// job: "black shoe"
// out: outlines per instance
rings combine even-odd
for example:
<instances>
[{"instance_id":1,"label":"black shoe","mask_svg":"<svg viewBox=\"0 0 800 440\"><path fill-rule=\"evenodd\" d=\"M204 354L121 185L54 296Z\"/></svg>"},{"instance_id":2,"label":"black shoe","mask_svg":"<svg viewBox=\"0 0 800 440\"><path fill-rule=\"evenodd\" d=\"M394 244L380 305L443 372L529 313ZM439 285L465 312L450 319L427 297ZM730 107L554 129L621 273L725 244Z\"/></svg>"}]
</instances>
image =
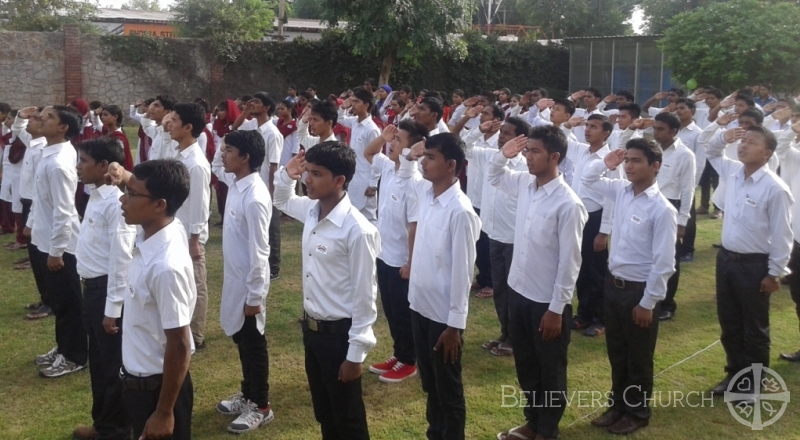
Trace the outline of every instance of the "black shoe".
<instances>
[{"instance_id":1,"label":"black shoe","mask_svg":"<svg viewBox=\"0 0 800 440\"><path fill-rule=\"evenodd\" d=\"M280 277L279 273L271 273L270 276L270 281L274 281L279 279Z\"/></svg>"},{"instance_id":2,"label":"black shoe","mask_svg":"<svg viewBox=\"0 0 800 440\"><path fill-rule=\"evenodd\" d=\"M781 353L779 357L781 358L779 359L785 360L791 362L800 362L800 351L796 351L798 352L790 353Z\"/></svg>"},{"instance_id":3,"label":"black shoe","mask_svg":"<svg viewBox=\"0 0 800 440\"><path fill-rule=\"evenodd\" d=\"M727 377L713 387L709 392L714 397L722 397L727 390L730 385L731 379L732 381L732 376L725 376Z\"/></svg>"},{"instance_id":4,"label":"black shoe","mask_svg":"<svg viewBox=\"0 0 800 440\"><path fill-rule=\"evenodd\" d=\"M199 343L195 342L195 351L199 351L204 349L206 348L206 344L204 340L203 342Z\"/></svg>"},{"instance_id":5,"label":"black shoe","mask_svg":"<svg viewBox=\"0 0 800 440\"><path fill-rule=\"evenodd\" d=\"M687 253L680 257L679 260L682 263L690 263L694 262L694 253L692 252L687 252Z\"/></svg>"},{"instance_id":6,"label":"black shoe","mask_svg":"<svg viewBox=\"0 0 800 440\"><path fill-rule=\"evenodd\" d=\"M623 412L616 409L611 408L606 411L600 416L592 420L591 424L596 427L606 428L613 425L617 422L624 416Z\"/></svg>"},{"instance_id":7,"label":"black shoe","mask_svg":"<svg viewBox=\"0 0 800 440\"><path fill-rule=\"evenodd\" d=\"M608 432L618 435L625 435L633 433L644 427L648 426L649 420L636 417L629 414L626 414L619 420L608 428Z\"/></svg>"},{"instance_id":8,"label":"black shoe","mask_svg":"<svg viewBox=\"0 0 800 440\"><path fill-rule=\"evenodd\" d=\"M660 320L658 321L663 321L672 320L674 317L674 312L666 311L662 311L658 318Z\"/></svg>"}]
</instances>

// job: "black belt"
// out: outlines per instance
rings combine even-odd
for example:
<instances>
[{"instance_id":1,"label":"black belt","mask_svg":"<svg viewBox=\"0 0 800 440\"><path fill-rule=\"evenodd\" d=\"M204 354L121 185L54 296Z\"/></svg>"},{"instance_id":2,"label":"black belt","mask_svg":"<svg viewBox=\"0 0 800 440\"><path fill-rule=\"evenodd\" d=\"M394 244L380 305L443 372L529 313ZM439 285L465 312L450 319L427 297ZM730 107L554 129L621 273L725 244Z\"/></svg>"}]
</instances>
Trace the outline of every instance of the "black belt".
<instances>
[{"instance_id":1,"label":"black belt","mask_svg":"<svg viewBox=\"0 0 800 440\"><path fill-rule=\"evenodd\" d=\"M23 205L28 204L32 204L32 199L21 198L20 201Z\"/></svg>"},{"instance_id":2,"label":"black belt","mask_svg":"<svg viewBox=\"0 0 800 440\"><path fill-rule=\"evenodd\" d=\"M769 258L769 254L751 253L741 253L733 252L722 247L719 249L729 258L734 261L743 262L767 262Z\"/></svg>"},{"instance_id":3,"label":"black belt","mask_svg":"<svg viewBox=\"0 0 800 440\"><path fill-rule=\"evenodd\" d=\"M81 281L85 289L89 289L106 288L108 283L108 275L104 275L99 277L88 279L81 278Z\"/></svg>"},{"instance_id":4,"label":"black belt","mask_svg":"<svg viewBox=\"0 0 800 440\"><path fill-rule=\"evenodd\" d=\"M120 369L120 378L123 384L124 388L136 391L154 391L160 388L162 383L163 375L161 374L142 377L134 376L127 373L124 369Z\"/></svg>"},{"instance_id":5,"label":"black belt","mask_svg":"<svg viewBox=\"0 0 800 440\"><path fill-rule=\"evenodd\" d=\"M311 331L320 333L337 334L348 334L352 324L352 319L348 318L332 321L325 321L317 320L311 317L306 313L304 313L304 325Z\"/></svg>"},{"instance_id":6,"label":"black belt","mask_svg":"<svg viewBox=\"0 0 800 440\"><path fill-rule=\"evenodd\" d=\"M626 290L637 291L644 290L646 286L646 282L642 282L630 281L619 278L614 276L609 272L607 276L608 281L612 283L614 287L620 290Z\"/></svg>"}]
</instances>

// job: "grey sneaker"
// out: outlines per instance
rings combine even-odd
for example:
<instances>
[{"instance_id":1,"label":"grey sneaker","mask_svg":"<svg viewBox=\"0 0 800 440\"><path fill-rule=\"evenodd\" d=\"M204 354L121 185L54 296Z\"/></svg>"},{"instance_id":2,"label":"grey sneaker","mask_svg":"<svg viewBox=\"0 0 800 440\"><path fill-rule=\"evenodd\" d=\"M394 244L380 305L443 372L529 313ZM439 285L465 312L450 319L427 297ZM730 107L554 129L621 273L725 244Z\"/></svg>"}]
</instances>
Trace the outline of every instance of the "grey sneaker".
<instances>
[{"instance_id":1,"label":"grey sneaker","mask_svg":"<svg viewBox=\"0 0 800 440\"><path fill-rule=\"evenodd\" d=\"M216 407L217 411L222 414L227 415L237 415L241 414L248 408L248 404L247 400L243 398L243 394L240 392L231 396L226 400L221 400Z\"/></svg>"},{"instance_id":2,"label":"grey sneaker","mask_svg":"<svg viewBox=\"0 0 800 440\"><path fill-rule=\"evenodd\" d=\"M57 354L55 361L48 367L40 370L39 375L45 378L56 378L76 372L86 368L86 365L79 365L67 360L63 355Z\"/></svg>"},{"instance_id":3,"label":"grey sneaker","mask_svg":"<svg viewBox=\"0 0 800 440\"><path fill-rule=\"evenodd\" d=\"M261 410L257 408L256 404L248 401L246 409L241 413L237 419L230 423L227 429L230 432L238 434L245 433L256 429L270 422L275 418L269 404L265 410Z\"/></svg>"},{"instance_id":4,"label":"grey sneaker","mask_svg":"<svg viewBox=\"0 0 800 440\"><path fill-rule=\"evenodd\" d=\"M47 366L52 365L55 361L58 355L58 346L54 346L50 351L45 354L41 355L35 357L34 362L36 365L43 366Z\"/></svg>"}]
</instances>

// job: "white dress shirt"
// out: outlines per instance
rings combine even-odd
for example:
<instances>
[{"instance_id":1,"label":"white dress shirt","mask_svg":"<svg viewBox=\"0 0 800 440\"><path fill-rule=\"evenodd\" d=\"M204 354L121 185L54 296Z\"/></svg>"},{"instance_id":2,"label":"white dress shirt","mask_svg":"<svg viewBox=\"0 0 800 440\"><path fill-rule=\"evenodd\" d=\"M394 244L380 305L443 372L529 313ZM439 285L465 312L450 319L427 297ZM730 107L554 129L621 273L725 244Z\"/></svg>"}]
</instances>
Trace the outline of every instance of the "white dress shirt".
<instances>
[{"instance_id":1,"label":"white dress shirt","mask_svg":"<svg viewBox=\"0 0 800 440\"><path fill-rule=\"evenodd\" d=\"M297 196L295 192L295 183L282 168L275 179L274 204L279 210L304 223L302 244L303 260L303 302L305 312L314 319L325 321L351 319L352 323L349 332L349 347L346 359L359 364L364 361L368 352L375 346L376 340L372 327L377 317L376 299L377 291L375 260L381 249L381 239L377 230L351 203L347 194L325 218L319 219L320 210L319 201Z\"/></svg>"},{"instance_id":2,"label":"white dress shirt","mask_svg":"<svg viewBox=\"0 0 800 440\"><path fill-rule=\"evenodd\" d=\"M705 167L706 160L705 155L705 147L700 145L699 138L703 131L696 123L692 122L678 132L677 136L681 141L695 156L695 186L699 185L700 180Z\"/></svg>"},{"instance_id":3,"label":"white dress shirt","mask_svg":"<svg viewBox=\"0 0 800 440\"><path fill-rule=\"evenodd\" d=\"M580 198L587 211L591 213L603 209L601 224L599 231L602 234L610 234L612 229L613 205L613 200L606 199L599 194L585 187L582 178L589 169L590 165L598 161L602 162L611 151L609 145L605 144L595 152L591 152L591 145L581 142L575 141L574 137L568 137L568 145L567 156L565 160L569 160L574 166L573 177L571 183L568 183L573 190Z\"/></svg>"},{"instance_id":4,"label":"white dress shirt","mask_svg":"<svg viewBox=\"0 0 800 440\"><path fill-rule=\"evenodd\" d=\"M240 331L245 321L244 306L262 306L262 311L256 316L257 330L263 334L265 330L266 312L266 301L270 285L269 248L268 231L272 213L272 201L268 188L257 173L252 173L238 181L232 173L225 173L219 150L215 155L212 169L221 182L225 183L229 188L225 206L225 219L222 241L224 270L220 314L221 327L227 336L231 336Z\"/></svg>"},{"instance_id":5,"label":"white dress shirt","mask_svg":"<svg viewBox=\"0 0 800 440\"><path fill-rule=\"evenodd\" d=\"M373 170L381 176L379 190L380 194L377 226L381 239L381 252L377 257L389 266L399 268L408 263L409 251L409 235L408 230L410 223L417 223L418 213L417 200L408 196L397 185L396 171L397 165L383 153L373 156L372 163Z\"/></svg>"},{"instance_id":6,"label":"white dress shirt","mask_svg":"<svg viewBox=\"0 0 800 440\"><path fill-rule=\"evenodd\" d=\"M516 210L517 206L517 197L499 190L491 184L484 174L482 181L482 205L485 209L481 209L480 216L482 231L486 233L490 239L506 244L514 244ZM497 147L493 148L477 147L474 142L466 142L466 157L468 161L475 162L482 170L487 170L489 160L499 151ZM507 168L513 171L527 171L527 161L521 154L508 161Z\"/></svg>"},{"instance_id":7,"label":"white dress shirt","mask_svg":"<svg viewBox=\"0 0 800 440\"><path fill-rule=\"evenodd\" d=\"M319 136L310 136L308 129L308 123L301 120L303 119L298 119L297 124L297 129L296 133L297 135L298 149L303 148L306 152L320 143L334 141L339 141L332 133L326 140L321 140Z\"/></svg>"},{"instance_id":8,"label":"white dress shirt","mask_svg":"<svg viewBox=\"0 0 800 440\"><path fill-rule=\"evenodd\" d=\"M54 257L60 257L66 252L71 254L75 253L79 231L79 219L75 204L75 194L78 182L76 168L77 154L75 149L69 141L44 147L35 175L35 189L32 207L27 224L31 231L31 242L40 251Z\"/></svg>"},{"instance_id":9,"label":"white dress shirt","mask_svg":"<svg viewBox=\"0 0 800 440\"><path fill-rule=\"evenodd\" d=\"M480 165L478 161L468 161L467 172L467 183L466 194L474 207L478 209L482 208L482 190L485 179L485 171ZM474 144L470 148L477 148L497 150L498 148L499 131L486 138L485 134L480 132L478 128L463 132L461 136L464 142Z\"/></svg>"},{"instance_id":10,"label":"white dress shirt","mask_svg":"<svg viewBox=\"0 0 800 440\"><path fill-rule=\"evenodd\" d=\"M20 178L20 173L22 165L22 161L15 163L10 163L10 156L11 146L14 141L19 136L19 132L14 128L17 126L12 125L12 132L13 134L9 143L3 150L2 165L2 182L0 182L0 199L15 204L18 209L13 212L21 212L21 206L17 192Z\"/></svg>"},{"instance_id":11,"label":"white dress shirt","mask_svg":"<svg viewBox=\"0 0 800 440\"><path fill-rule=\"evenodd\" d=\"M19 126L19 137L27 147L24 156L20 173L19 196L24 199L32 200L35 189L35 183L34 179L37 166L41 157L42 148L46 145L46 138L43 136L35 139L25 130L28 120L17 117L14 124Z\"/></svg>"},{"instance_id":12,"label":"white dress shirt","mask_svg":"<svg viewBox=\"0 0 800 440\"><path fill-rule=\"evenodd\" d=\"M784 179L789 187L793 197L800 195L800 150L796 139L798 134L790 129L778 135L778 145L775 153L779 158L781 165L781 170L782 179L784 175L789 179ZM800 241L800 204L792 203L792 228L795 241Z\"/></svg>"},{"instance_id":13,"label":"white dress shirt","mask_svg":"<svg viewBox=\"0 0 800 440\"><path fill-rule=\"evenodd\" d=\"M619 129L617 124L615 128L606 141L611 151L618 149L624 149L627 144L622 142L622 137L626 130ZM627 140L642 138L643 134L641 130L634 130L630 137L626 137Z\"/></svg>"},{"instance_id":14,"label":"white dress shirt","mask_svg":"<svg viewBox=\"0 0 800 440\"><path fill-rule=\"evenodd\" d=\"M583 178L584 185L610 199L615 200L613 227L614 232L611 236L609 259L609 270L612 275L623 280L646 283L645 291L639 305L645 309L652 310L658 302L666 297L667 281L675 271L675 245L677 238L677 211L661 192L657 182L636 196L630 181L619 179L609 179L601 176L608 171L604 162L600 161L592 164Z\"/></svg>"},{"instance_id":15,"label":"white dress shirt","mask_svg":"<svg viewBox=\"0 0 800 440\"><path fill-rule=\"evenodd\" d=\"M239 130L258 130L264 139L266 149L266 153L264 161L261 167L260 174L263 181L269 186L270 181L269 174L270 164L279 164L283 152L284 142L283 134L279 130L270 117L264 124L259 125L257 120L254 118L244 122L239 128Z\"/></svg>"},{"instance_id":16,"label":"white dress shirt","mask_svg":"<svg viewBox=\"0 0 800 440\"><path fill-rule=\"evenodd\" d=\"M120 198L123 193L115 186L103 185L99 188L93 187L82 222L76 250L77 272L84 279L91 279L108 275L108 281L105 316L116 318L120 318L128 283L128 269L132 256L132 251L137 228L126 223L122 215Z\"/></svg>"},{"instance_id":17,"label":"white dress shirt","mask_svg":"<svg viewBox=\"0 0 800 440\"><path fill-rule=\"evenodd\" d=\"M188 240L183 226L176 217L170 224L146 239L143 231L138 234L129 271L128 290L125 295L122 340L122 361L127 372L136 376L149 376L163 373L164 358L167 341L165 330L180 328L190 324L197 296L192 262L188 248ZM194 342L190 337L191 351L194 352Z\"/></svg>"},{"instance_id":18,"label":"white dress shirt","mask_svg":"<svg viewBox=\"0 0 800 440\"><path fill-rule=\"evenodd\" d=\"M398 185L408 196L417 200L419 212L409 285L409 298L410 308L426 318L459 329L465 329L467 320L469 292L473 277L476 254L476 242L479 238L481 223L468 198L461 190L459 181L435 198L431 182L424 180L419 173L414 173L416 163L403 157L397 175Z\"/></svg>"},{"instance_id":19,"label":"white dress shirt","mask_svg":"<svg viewBox=\"0 0 800 440\"><path fill-rule=\"evenodd\" d=\"M525 171L512 171L506 168L508 160L499 150L494 154L489 162L487 176L489 182L500 190L517 198L515 225L514 250L508 280L509 287L531 301L549 305L548 310L561 315L565 306L571 302L575 285L581 265L581 248L583 228L589 216L580 198L566 183L561 175L542 186L538 186L536 177Z\"/></svg>"},{"instance_id":20,"label":"white dress shirt","mask_svg":"<svg viewBox=\"0 0 800 440\"><path fill-rule=\"evenodd\" d=\"M377 187L380 175L373 173L372 167L363 154L366 147L373 140L381 135L381 131L369 115L360 122L357 116L346 116L344 109L340 109L339 114L339 123L351 130L349 147L354 150L356 154L356 168L355 173L348 187L348 194L353 205L360 210L365 208L368 203L368 199L365 194L368 187ZM372 209L377 209L374 197L371 204Z\"/></svg>"},{"instance_id":21,"label":"white dress shirt","mask_svg":"<svg viewBox=\"0 0 800 440\"><path fill-rule=\"evenodd\" d=\"M210 214L210 180L211 172L210 165L205 155L196 142L179 153L177 159L188 168L190 179L190 191L186 200L176 213L175 217L179 219L185 225L187 237L194 235L199 235L200 244L205 244L208 238L208 222Z\"/></svg>"},{"instance_id":22,"label":"white dress shirt","mask_svg":"<svg viewBox=\"0 0 800 440\"><path fill-rule=\"evenodd\" d=\"M695 193L696 183L696 162L694 154L683 144L679 138L675 138L674 144L663 150L663 154L661 166L657 176L657 180L660 190L668 200L680 200L680 207L678 215L678 225L685 226L689 220L691 207Z\"/></svg>"},{"instance_id":23,"label":"white dress shirt","mask_svg":"<svg viewBox=\"0 0 800 440\"><path fill-rule=\"evenodd\" d=\"M744 163L730 159L723 154L724 142L712 142L707 146L706 155L709 162L720 175L720 187L724 178L727 183L724 202L725 210L722 231L722 246L729 251L746 254L769 254L769 276L777 277L787 274L786 268L791 254L793 237L791 211L794 200L788 187L766 164L749 177L745 177Z\"/></svg>"}]
</instances>

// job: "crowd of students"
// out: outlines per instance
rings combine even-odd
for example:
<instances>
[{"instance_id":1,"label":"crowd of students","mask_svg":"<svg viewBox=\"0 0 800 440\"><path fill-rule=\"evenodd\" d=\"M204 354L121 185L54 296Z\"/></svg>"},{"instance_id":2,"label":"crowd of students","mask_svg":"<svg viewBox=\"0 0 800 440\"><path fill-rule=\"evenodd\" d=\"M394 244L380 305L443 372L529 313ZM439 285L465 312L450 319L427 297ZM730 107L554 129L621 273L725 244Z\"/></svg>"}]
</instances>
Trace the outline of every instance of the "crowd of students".
<instances>
[{"instance_id":1,"label":"crowd of students","mask_svg":"<svg viewBox=\"0 0 800 440\"><path fill-rule=\"evenodd\" d=\"M614 434L629 434L649 425L654 359L659 323L676 319L680 265L693 262L697 215L723 217L716 271L717 310L727 362L724 379L710 391L717 397L733 386L752 405L761 389L747 374L732 379L754 363L770 364L769 297L785 281L800 309L800 252L792 231L800 230L793 195L800 192L800 109L794 99L774 99L768 84L742 88L728 96L714 87L699 88L686 98L681 88L658 93L639 107L629 91L604 96L594 87L552 100L543 87L517 95L504 88L471 96L454 90L450 106L444 93L380 86L368 78L361 87L319 100L314 85L278 101L264 91L209 107L204 99L180 103L166 94L134 103L127 114L139 127L135 156L122 129L121 107L78 99L65 106L27 107L18 111L1 102L3 162L1 232L16 234L8 250L27 249L29 258L16 262L16 270L32 269L40 300L28 305L30 320L55 315L55 348L35 358L43 378L56 378L90 367L93 424L74 429L78 439L191 438L193 391L189 368L192 352L204 348L208 300L219 297L221 328L237 344L242 373L241 390L218 402L217 411L235 417L226 429L242 434L272 421L266 329L266 302L271 281L280 278L281 215L302 221L302 335L308 384L322 439L369 439L361 367L374 346L378 291L391 334L394 355L367 368L383 382L394 383L419 375L425 394L428 439L464 439L466 412L461 361L470 295L494 300L499 334L481 345L492 356L514 356L519 386L528 398L522 425L498 433L497 439L556 439L566 404L568 347L573 329L590 338L605 334L612 384L606 411L591 423ZM212 191L216 191L222 231L223 279L221 295L208 295L205 257ZM780 355L786 360L800 363L800 352ZM700 207L693 201L697 186L701 187Z\"/></svg>"}]
</instances>

